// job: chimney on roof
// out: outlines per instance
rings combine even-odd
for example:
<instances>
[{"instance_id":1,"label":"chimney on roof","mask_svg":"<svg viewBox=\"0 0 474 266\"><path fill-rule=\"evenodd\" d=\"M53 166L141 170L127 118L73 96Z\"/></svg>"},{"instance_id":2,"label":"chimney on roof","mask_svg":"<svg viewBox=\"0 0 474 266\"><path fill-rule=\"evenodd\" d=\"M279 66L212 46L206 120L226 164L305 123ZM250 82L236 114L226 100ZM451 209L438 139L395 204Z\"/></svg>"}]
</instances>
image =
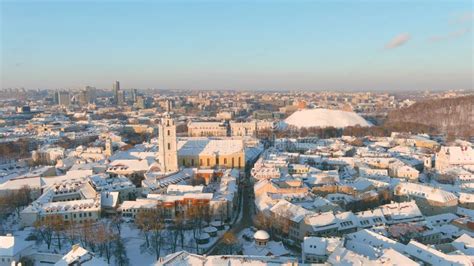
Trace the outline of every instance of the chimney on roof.
<instances>
[{"instance_id":1,"label":"chimney on roof","mask_svg":"<svg viewBox=\"0 0 474 266\"><path fill-rule=\"evenodd\" d=\"M79 244L74 244L72 247L72 251L75 251L79 248Z\"/></svg>"}]
</instances>

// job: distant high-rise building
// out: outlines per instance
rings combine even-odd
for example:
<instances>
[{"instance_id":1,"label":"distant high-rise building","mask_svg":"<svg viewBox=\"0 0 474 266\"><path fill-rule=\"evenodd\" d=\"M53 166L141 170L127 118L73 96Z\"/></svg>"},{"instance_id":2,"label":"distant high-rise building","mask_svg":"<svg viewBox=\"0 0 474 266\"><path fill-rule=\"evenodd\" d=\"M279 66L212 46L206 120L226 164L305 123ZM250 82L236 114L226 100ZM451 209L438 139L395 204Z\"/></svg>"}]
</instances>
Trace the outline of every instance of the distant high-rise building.
<instances>
[{"instance_id":1,"label":"distant high-rise building","mask_svg":"<svg viewBox=\"0 0 474 266\"><path fill-rule=\"evenodd\" d=\"M69 107L70 103L70 97L69 92L65 91L58 91L58 104L64 107Z\"/></svg>"},{"instance_id":2,"label":"distant high-rise building","mask_svg":"<svg viewBox=\"0 0 474 266\"><path fill-rule=\"evenodd\" d=\"M131 90L132 96L132 100L134 104L137 100L138 92L138 91L137 89L133 89Z\"/></svg>"},{"instance_id":3,"label":"distant high-rise building","mask_svg":"<svg viewBox=\"0 0 474 266\"><path fill-rule=\"evenodd\" d=\"M86 86L85 91L86 89L87 102L90 103L96 103L97 91L95 87L87 86Z\"/></svg>"},{"instance_id":4,"label":"distant high-rise building","mask_svg":"<svg viewBox=\"0 0 474 266\"><path fill-rule=\"evenodd\" d=\"M114 100L114 104L118 104L119 103L119 99L120 85L119 81L115 81L113 84L113 92Z\"/></svg>"},{"instance_id":5,"label":"distant high-rise building","mask_svg":"<svg viewBox=\"0 0 474 266\"><path fill-rule=\"evenodd\" d=\"M59 92L57 91L55 92L54 93L54 104L59 104Z\"/></svg>"},{"instance_id":6,"label":"distant high-rise building","mask_svg":"<svg viewBox=\"0 0 474 266\"><path fill-rule=\"evenodd\" d=\"M117 105L121 106L124 105L125 101L125 92L123 90L119 90L118 92L117 99Z\"/></svg>"},{"instance_id":7,"label":"distant high-rise building","mask_svg":"<svg viewBox=\"0 0 474 266\"><path fill-rule=\"evenodd\" d=\"M145 109L147 106L146 98L144 96L140 95L138 95L134 104L136 108L141 109Z\"/></svg>"},{"instance_id":8,"label":"distant high-rise building","mask_svg":"<svg viewBox=\"0 0 474 266\"><path fill-rule=\"evenodd\" d=\"M88 103L88 91L86 90L81 90L79 94L79 104L82 106L86 106Z\"/></svg>"}]
</instances>

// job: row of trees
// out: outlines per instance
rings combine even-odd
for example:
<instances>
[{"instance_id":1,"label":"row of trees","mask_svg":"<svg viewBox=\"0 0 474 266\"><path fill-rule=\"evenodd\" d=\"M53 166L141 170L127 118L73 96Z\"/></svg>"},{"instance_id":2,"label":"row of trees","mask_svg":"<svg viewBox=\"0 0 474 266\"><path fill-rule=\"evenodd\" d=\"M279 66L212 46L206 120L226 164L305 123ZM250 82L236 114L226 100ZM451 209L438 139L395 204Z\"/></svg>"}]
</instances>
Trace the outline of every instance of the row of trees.
<instances>
[{"instance_id":1,"label":"row of trees","mask_svg":"<svg viewBox=\"0 0 474 266\"><path fill-rule=\"evenodd\" d=\"M37 143L33 140L31 140L26 138L22 138L18 140L13 142L8 142L0 143L0 160L1 158L10 159L15 159L29 157L30 155L30 151L36 149L37 145Z\"/></svg>"},{"instance_id":2,"label":"row of trees","mask_svg":"<svg viewBox=\"0 0 474 266\"><path fill-rule=\"evenodd\" d=\"M342 128L329 127L323 128L318 127L298 128L290 126L284 129L277 130L272 133L270 129L266 129L259 132L260 139L270 139L273 133L276 138L302 138L306 137L331 138L346 136L362 137L367 136L376 136L380 137L385 136L390 136L392 132L410 132L415 134L419 133L434 134L438 134L439 130L432 126L424 125L419 123L405 122L395 122L389 122L382 125L369 127L353 126Z\"/></svg>"},{"instance_id":3,"label":"row of trees","mask_svg":"<svg viewBox=\"0 0 474 266\"><path fill-rule=\"evenodd\" d=\"M67 149L75 148L76 147L80 145L88 146L92 143L96 141L98 138L98 136L88 136L84 137L75 139L71 139L67 137L63 137L59 139L59 140L56 144L61 147Z\"/></svg>"},{"instance_id":4,"label":"row of trees","mask_svg":"<svg viewBox=\"0 0 474 266\"><path fill-rule=\"evenodd\" d=\"M28 186L24 186L17 190L13 190L4 194L0 196L0 224L4 222L6 218L12 214L16 214L17 218L20 214L20 211L26 206L30 204L33 201L32 196L32 189Z\"/></svg>"},{"instance_id":5,"label":"row of trees","mask_svg":"<svg viewBox=\"0 0 474 266\"><path fill-rule=\"evenodd\" d=\"M166 220L167 216L164 210L160 205L153 209L143 210L136 215L135 222L138 228L140 229L145 241L144 248L151 251L155 254L157 259L160 257L163 247L166 246L170 248L172 252L176 252L178 245L183 249L188 248L193 248L187 243L185 243L185 231L192 230L196 252L200 252L198 240L203 228L204 224L209 225L212 217L210 212L209 205L203 204L204 205L191 206L187 207L186 211L181 213L176 214L171 223L167 223Z\"/></svg>"},{"instance_id":6,"label":"row of trees","mask_svg":"<svg viewBox=\"0 0 474 266\"><path fill-rule=\"evenodd\" d=\"M124 244L120 236L121 228L121 222L119 218L115 217L107 221L103 221L93 222L89 220L80 223L76 223L64 220L61 215L48 215L36 221L34 225L37 239L46 243L48 250L56 246L55 250L61 251L64 246L65 241L71 245L78 243L83 247L105 258L110 265L113 256L115 259L115 263L122 266L129 264Z\"/></svg>"}]
</instances>

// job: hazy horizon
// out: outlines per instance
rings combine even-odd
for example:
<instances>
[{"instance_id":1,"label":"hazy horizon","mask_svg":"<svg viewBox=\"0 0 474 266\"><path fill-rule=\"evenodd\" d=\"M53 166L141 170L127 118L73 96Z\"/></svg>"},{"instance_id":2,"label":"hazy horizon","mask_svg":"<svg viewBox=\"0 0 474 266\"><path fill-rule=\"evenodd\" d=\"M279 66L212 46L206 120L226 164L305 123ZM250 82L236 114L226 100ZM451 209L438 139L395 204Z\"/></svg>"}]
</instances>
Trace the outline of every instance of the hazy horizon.
<instances>
[{"instance_id":1,"label":"hazy horizon","mask_svg":"<svg viewBox=\"0 0 474 266\"><path fill-rule=\"evenodd\" d=\"M293 2L243 1L228 3L213 1L105 2L83 1L70 2L49 1L2 1L1 69L2 87L47 88L80 88L88 85L103 89L112 88L112 81L119 80L124 88L133 88L226 90L317 91L388 91L473 89L473 1L383 1L299 1Z\"/></svg>"}]
</instances>

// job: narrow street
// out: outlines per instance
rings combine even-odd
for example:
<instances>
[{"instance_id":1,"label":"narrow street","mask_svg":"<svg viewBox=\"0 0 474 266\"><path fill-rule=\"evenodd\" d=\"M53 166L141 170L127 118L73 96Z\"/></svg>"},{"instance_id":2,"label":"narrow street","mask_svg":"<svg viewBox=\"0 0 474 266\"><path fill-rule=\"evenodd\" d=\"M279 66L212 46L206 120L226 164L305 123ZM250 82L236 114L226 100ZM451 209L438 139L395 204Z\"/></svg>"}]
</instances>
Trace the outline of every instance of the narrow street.
<instances>
[{"instance_id":1,"label":"narrow street","mask_svg":"<svg viewBox=\"0 0 474 266\"><path fill-rule=\"evenodd\" d=\"M235 235L237 235L240 231L253 225L253 215L254 211L253 196L253 185L250 180L250 169L253 167L247 167L241 189L240 197L241 197L240 201L241 205L240 207L242 211L242 218L230 227L229 231ZM218 255L221 249L222 245L222 238L220 238L208 251L206 254L209 255Z\"/></svg>"}]
</instances>

